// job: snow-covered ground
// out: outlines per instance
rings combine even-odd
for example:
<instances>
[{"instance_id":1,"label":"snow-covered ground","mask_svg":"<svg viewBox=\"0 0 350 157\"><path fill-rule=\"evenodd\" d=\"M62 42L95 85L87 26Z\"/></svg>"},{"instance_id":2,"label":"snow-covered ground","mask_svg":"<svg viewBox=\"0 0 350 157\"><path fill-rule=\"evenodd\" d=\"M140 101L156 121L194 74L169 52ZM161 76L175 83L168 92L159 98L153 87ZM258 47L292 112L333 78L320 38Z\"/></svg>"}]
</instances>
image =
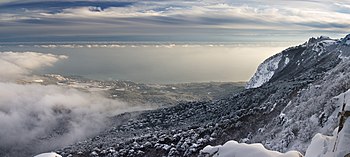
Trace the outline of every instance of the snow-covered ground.
<instances>
[{"instance_id":1,"label":"snow-covered ground","mask_svg":"<svg viewBox=\"0 0 350 157\"><path fill-rule=\"evenodd\" d=\"M231 156L238 157L300 157L304 156L299 152L295 151L290 151L286 153L279 153L281 152L267 150L262 144L258 143L251 144L241 143L232 140L225 143L224 145L212 146L209 145L202 149L199 156L208 157L233 157ZM338 133L338 127L334 131L333 136L329 136L323 135L319 133L314 136L311 143L308 148L306 152L305 157L347 157L350 153L350 119L347 119L344 124L344 128Z\"/></svg>"},{"instance_id":2,"label":"snow-covered ground","mask_svg":"<svg viewBox=\"0 0 350 157\"><path fill-rule=\"evenodd\" d=\"M313 137L311 143L308 147L306 152L305 157L347 157L350 153L350 117L344 123L342 130L338 132L338 127L334 130L332 136L323 135L318 133ZM247 157L300 157L303 155L297 151L290 151L286 153L282 153L275 151L271 151L265 148L262 144L258 143L251 144L241 143L232 140L225 143L224 145L212 146L209 145L200 151L200 156L209 157ZM345 104L344 109L346 111L350 111L350 90L335 97L339 99L337 104L340 111L344 110L343 109L343 104Z\"/></svg>"},{"instance_id":3,"label":"snow-covered ground","mask_svg":"<svg viewBox=\"0 0 350 157\"><path fill-rule=\"evenodd\" d=\"M306 153L305 157L348 157L345 155L350 155L350 119L348 119L345 123L343 128L338 134L337 131L338 127L334 132L333 136L328 136L320 134L316 134L312 140L312 141L306 152Z\"/></svg>"},{"instance_id":4,"label":"snow-covered ground","mask_svg":"<svg viewBox=\"0 0 350 157\"><path fill-rule=\"evenodd\" d=\"M343 125L343 128L339 131L338 132L339 127L337 127L334 131L332 136L328 136L320 134L316 134L313 138L311 143L306 152L306 157L349 157L345 155L350 155L350 119L348 116ZM339 98L343 97L344 98L339 100L344 103L339 103L339 107L340 111L343 111L343 107L344 107L344 111L350 111L350 98L346 95L350 95L350 90L338 96ZM341 106L344 104L345 102L345 106Z\"/></svg>"},{"instance_id":5,"label":"snow-covered ground","mask_svg":"<svg viewBox=\"0 0 350 157\"><path fill-rule=\"evenodd\" d=\"M56 153L52 152L50 153L44 153L34 156L35 157L62 157L62 156Z\"/></svg>"},{"instance_id":6,"label":"snow-covered ground","mask_svg":"<svg viewBox=\"0 0 350 157\"><path fill-rule=\"evenodd\" d=\"M268 150L261 144L256 143L254 144L239 143L235 141L232 140L227 142L223 145L215 146L207 146L202 150L201 151L201 155L199 156L212 157L302 157L302 156L299 152L295 151L290 151L286 153L281 153L276 151L272 151Z\"/></svg>"}]
</instances>

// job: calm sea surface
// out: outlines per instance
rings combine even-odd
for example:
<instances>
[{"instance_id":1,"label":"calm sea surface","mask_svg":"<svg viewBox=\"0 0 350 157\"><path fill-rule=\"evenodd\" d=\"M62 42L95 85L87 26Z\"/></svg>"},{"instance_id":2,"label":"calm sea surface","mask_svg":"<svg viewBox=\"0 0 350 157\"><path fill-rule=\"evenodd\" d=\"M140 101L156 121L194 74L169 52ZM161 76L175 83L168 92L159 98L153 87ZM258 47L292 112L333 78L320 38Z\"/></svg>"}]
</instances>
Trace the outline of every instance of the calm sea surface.
<instances>
[{"instance_id":1,"label":"calm sea surface","mask_svg":"<svg viewBox=\"0 0 350 157\"><path fill-rule=\"evenodd\" d=\"M75 44L69 43L58 43L53 44L45 43L38 44L30 43L23 44L13 43L9 44L1 44L0 52L10 51L17 52L22 52L29 51L65 55L70 57L57 63L53 66L36 72L41 74L48 73L52 73L66 75L77 75L92 79L111 80L128 80L147 83L170 83L193 82L220 81L247 81L253 74L260 63L265 59L281 51L289 46L287 43L277 44L270 43L258 44L241 44L213 43L187 44L183 43L179 44L163 43L82 43Z\"/></svg>"}]
</instances>

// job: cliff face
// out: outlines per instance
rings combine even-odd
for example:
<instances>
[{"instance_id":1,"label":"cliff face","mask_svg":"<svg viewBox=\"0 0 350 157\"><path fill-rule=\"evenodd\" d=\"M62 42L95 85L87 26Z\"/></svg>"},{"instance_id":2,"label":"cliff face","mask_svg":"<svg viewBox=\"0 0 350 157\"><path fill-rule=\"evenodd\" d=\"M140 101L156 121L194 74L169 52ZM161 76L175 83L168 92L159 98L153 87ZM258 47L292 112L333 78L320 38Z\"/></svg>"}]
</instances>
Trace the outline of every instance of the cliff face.
<instances>
[{"instance_id":1,"label":"cliff face","mask_svg":"<svg viewBox=\"0 0 350 157\"><path fill-rule=\"evenodd\" d=\"M255 88L259 87L268 82L279 81L282 79L286 80L295 78L296 75L301 75L308 70L326 71L333 67L327 68L327 65L336 64L340 62L340 58L339 55L345 55L348 51L348 47L343 43L347 43L341 40L332 39L322 36L318 38L310 38L308 41L301 45L289 48L269 58L262 63L258 68L256 72L252 78L248 81L246 88Z\"/></svg>"}]
</instances>

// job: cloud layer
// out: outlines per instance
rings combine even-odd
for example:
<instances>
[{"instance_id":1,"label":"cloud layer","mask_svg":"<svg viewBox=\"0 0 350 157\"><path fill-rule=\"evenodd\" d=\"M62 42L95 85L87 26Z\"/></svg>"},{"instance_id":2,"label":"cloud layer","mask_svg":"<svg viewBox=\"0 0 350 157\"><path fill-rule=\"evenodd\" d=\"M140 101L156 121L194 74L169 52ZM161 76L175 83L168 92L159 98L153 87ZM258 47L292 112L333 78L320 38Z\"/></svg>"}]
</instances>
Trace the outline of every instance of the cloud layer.
<instances>
[{"instance_id":1,"label":"cloud layer","mask_svg":"<svg viewBox=\"0 0 350 157\"><path fill-rule=\"evenodd\" d=\"M155 0L145 1L78 1L47 1L37 0L35 1L16 1L0 4L1 12L0 25L6 26L0 33L9 34L5 39L12 40L19 38L15 30L22 30L20 35L41 37L47 35L64 38L72 37L69 34L80 35L80 38L73 38L76 40L83 40L87 36L96 37L107 36L112 38L107 40L143 40L145 35L147 40L177 40L194 39L193 35L208 37L214 35L222 39L241 35L254 37L258 37L262 35L271 35L280 37L284 35L291 36L291 35L299 37L306 33L310 36L311 33L340 35L347 33L350 23L350 18L348 9L350 3L342 1L265 1L263 2L254 0L248 1L234 1L226 0L214 1L200 0L186 1L182 0L176 1L159 1ZM20 29L26 27L26 29Z\"/></svg>"}]
</instances>

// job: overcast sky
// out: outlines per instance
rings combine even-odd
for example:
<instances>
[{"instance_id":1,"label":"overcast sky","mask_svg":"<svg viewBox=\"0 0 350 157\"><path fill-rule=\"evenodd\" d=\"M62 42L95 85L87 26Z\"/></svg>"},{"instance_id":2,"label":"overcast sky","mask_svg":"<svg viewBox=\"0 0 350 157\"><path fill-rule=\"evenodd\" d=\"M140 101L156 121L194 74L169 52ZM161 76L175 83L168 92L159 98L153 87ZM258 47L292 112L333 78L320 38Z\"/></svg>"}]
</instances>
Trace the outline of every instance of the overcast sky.
<instances>
[{"instance_id":1,"label":"overcast sky","mask_svg":"<svg viewBox=\"0 0 350 157\"><path fill-rule=\"evenodd\" d=\"M147 0L143 1L133 0L55 0L1 0L0 5L0 42L9 41L204 41L231 42L284 41L301 42L312 36L328 35L334 38L339 38L349 33L350 21L350 2L331 0L296 0L292 1L282 0L275 1L271 0L194 0Z\"/></svg>"}]
</instances>

